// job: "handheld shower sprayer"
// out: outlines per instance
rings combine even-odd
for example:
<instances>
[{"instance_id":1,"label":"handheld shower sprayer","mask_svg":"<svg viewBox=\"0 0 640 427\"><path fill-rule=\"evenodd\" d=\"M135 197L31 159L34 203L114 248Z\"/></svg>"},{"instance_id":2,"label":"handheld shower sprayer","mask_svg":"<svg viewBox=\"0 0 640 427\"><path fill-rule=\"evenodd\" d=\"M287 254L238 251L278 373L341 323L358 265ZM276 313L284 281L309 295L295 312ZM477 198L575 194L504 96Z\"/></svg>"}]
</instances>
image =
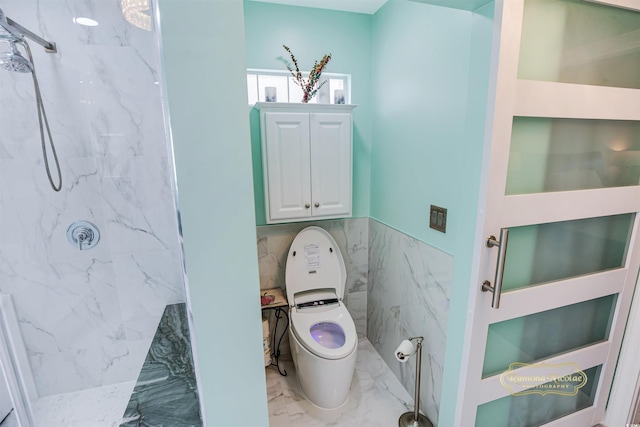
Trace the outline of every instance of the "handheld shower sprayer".
<instances>
[{"instance_id":1,"label":"handheld shower sprayer","mask_svg":"<svg viewBox=\"0 0 640 427\"><path fill-rule=\"evenodd\" d=\"M30 39L43 46L47 52L52 53L58 52L55 43L48 42L5 16L0 8L0 47L7 46L8 52L0 51L0 68L21 73L31 73L34 85L42 152L47 176L52 189L57 192L61 190L62 186L61 170L45 110L39 85L36 74L34 60L28 43L25 37ZM57 172L57 185L54 181L51 173L45 138L45 128L47 133L50 148L55 164ZM24 46L28 59L23 56L18 49L18 45Z\"/></svg>"}]
</instances>

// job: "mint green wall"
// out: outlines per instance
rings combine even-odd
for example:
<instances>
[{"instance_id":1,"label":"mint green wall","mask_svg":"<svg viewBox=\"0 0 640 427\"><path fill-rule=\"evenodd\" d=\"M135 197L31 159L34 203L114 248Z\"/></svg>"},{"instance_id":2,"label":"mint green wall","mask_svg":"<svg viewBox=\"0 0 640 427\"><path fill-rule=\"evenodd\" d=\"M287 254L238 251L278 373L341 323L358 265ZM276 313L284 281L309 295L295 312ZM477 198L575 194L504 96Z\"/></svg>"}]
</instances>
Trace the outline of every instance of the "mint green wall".
<instances>
[{"instance_id":1,"label":"mint green wall","mask_svg":"<svg viewBox=\"0 0 640 427\"><path fill-rule=\"evenodd\" d=\"M379 221L455 256L448 325L446 359L444 371L438 426L453 426L460 373L471 270L473 262L484 139L492 35L491 4L474 13L403 0L391 0L373 16L373 45L374 141L371 159L371 216ZM443 234L428 227L429 207L431 203L448 209L447 233Z\"/></svg>"},{"instance_id":2,"label":"mint green wall","mask_svg":"<svg viewBox=\"0 0 640 427\"><path fill-rule=\"evenodd\" d=\"M246 68L242 2L235 0L159 0L166 83L173 141L188 287L196 340L195 351L200 386L208 426L233 426L240 425L267 427L268 423L260 309L249 129L247 117Z\"/></svg>"},{"instance_id":3,"label":"mint green wall","mask_svg":"<svg viewBox=\"0 0 640 427\"><path fill-rule=\"evenodd\" d=\"M465 187L474 172L462 168L461 159L474 144L466 136L468 80L470 48L471 13L404 0L391 0L374 15L373 67L374 73L373 87L375 112L371 188L371 217L398 230L450 253L454 253L458 226L470 204ZM430 203L448 209L448 222L446 234L430 229L428 223Z\"/></svg>"},{"instance_id":4,"label":"mint green wall","mask_svg":"<svg viewBox=\"0 0 640 427\"><path fill-rule=\"evenodd\" d=\"M247 68L287 70L281 59L288 59L288 55L281 45L286 44L296 56L301 69L307 70L326 53L332 53L332 58L325 71L352 75L352 103L360 105L354 110L354 137L353 156L354 160L353 195L353 217L368 217L370 200L370 158L372 139L371 117L373 112L371 89L371 15L311 8L289 6L249 1L244 1L247 62ZM263 188L259 122L257 111L251 108L250 112L257 225L265 225L264 192Z\"/></svg>"},{"instance_id":5,"label":"mint green wall","mask_svg":"<svg viewBox=\"0 0 640 427\"><path fill-rule=\"evenodd\" d=\"M470 282L475 257L479 255L478 248L474 244L474 238L481 238L482 228L475 226L483 219L482 214L484 208L479 206L479 200L483 197L480 182L481 169L485 150L485 134L487 113L491 108L489 97L491 77L490 72L493 30L494 2L474 11L471 15L471 46L468 79L470 91L466 108L467 121L463 149L464 153L459 159L458 170L465 171L457 176L457 185L460 190L459 197L465 201L465 210L461 212L456 234L454 267L447 337L446 362L444 370L439 425L444 426L455 425L456 400L459 389L460 373L465 369L462 365L462 357L468 305L474 303L469 301L469 287L478 285Z\"/></svg>"}]
</instances>

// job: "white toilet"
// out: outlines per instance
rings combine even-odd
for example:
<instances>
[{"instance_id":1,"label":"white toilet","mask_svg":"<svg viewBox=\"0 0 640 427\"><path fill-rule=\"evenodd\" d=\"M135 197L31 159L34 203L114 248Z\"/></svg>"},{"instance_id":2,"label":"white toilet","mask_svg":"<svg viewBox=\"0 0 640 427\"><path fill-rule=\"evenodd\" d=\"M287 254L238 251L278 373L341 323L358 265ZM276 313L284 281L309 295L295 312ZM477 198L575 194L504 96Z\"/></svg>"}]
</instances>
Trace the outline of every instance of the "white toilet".
<instances>
[{"instance_id":1,"label":"white toilet","mask_svg":"<svg viewBox=\"0 0 640 427\"><path fill-rule=\"evenodd\" d=\"M293 359L302 391L311 403L321 408L332 409L340 406L347 401L355 367L357 340L355 324L342 300L345 292L346 270L343 258L335 241L329 233L319 227L312 226L304 229L298 234L292 243L287 257L285 280L290 316L289 338Z\"/></svg>"}]
</instances>

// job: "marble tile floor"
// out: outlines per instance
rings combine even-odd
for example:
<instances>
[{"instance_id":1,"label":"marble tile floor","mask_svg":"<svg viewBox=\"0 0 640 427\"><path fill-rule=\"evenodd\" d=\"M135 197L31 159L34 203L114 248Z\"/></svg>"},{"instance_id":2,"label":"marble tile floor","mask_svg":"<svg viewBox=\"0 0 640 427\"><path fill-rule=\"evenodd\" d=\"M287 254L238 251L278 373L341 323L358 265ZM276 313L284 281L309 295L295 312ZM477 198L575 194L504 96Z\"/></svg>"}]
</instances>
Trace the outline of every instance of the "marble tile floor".
<instances>
[{"instance_id":1,"label":"marble tile floor","mask_svg":"<svg viewBox=\"0 0 640 427\"><path fill-rule=\"evenodd\" d=\"M270 366L266 368L267 391L270 427L382 427L397 426L399 417L405 412L413 410L413 398L403 387L371 344L367 339L360 339L353 382L349 400L342 407L331 410L320 409L307 401L302 395L292 360L280 360L281 365L287 372L287 376L280 376L276 368Z\"/></svg>"}]
</instances>

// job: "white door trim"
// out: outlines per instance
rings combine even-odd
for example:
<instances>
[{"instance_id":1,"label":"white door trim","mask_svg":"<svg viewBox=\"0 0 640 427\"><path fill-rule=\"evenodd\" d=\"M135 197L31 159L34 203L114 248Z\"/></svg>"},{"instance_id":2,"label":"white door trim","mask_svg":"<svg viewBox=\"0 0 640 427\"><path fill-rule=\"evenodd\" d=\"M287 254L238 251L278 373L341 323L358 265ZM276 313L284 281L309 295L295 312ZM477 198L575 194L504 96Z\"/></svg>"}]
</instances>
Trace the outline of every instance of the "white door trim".
<instances>
[{"instance_id":1,"label":"white door trim","mask_svg":"<svg viewBox=\"0 0 640 427\"><path fill-rule=\"evenodd\" d=\"M618 426L624 426L632 421L635 399L638 399L638 388L640 384L640 364L638 360L640 345L640 290L636 282L636 290L633 300L621 351L604 419L604 424L611 427Z\"/></svg>"},{"instance_id":2,"label":"white door trim","mask_svg":"<svg viewBox=\"0 0 640 427\"><path fill-rule=\"evenodd\" d=\"M623 426L631 422L634 415L634 404L640 397L639 393L640 381L640 365L638 361L638 354L640 347L640 291L636 280L636 289L633 299L621 350L612 387L603 422L607 426ZM634 10L640 11L640 0L587 0L597 3L606 4ZM631 112L631 115L636 116L638 112ZM640 104L636 105L640 108Z\"/></svg>"}]
</instances>

